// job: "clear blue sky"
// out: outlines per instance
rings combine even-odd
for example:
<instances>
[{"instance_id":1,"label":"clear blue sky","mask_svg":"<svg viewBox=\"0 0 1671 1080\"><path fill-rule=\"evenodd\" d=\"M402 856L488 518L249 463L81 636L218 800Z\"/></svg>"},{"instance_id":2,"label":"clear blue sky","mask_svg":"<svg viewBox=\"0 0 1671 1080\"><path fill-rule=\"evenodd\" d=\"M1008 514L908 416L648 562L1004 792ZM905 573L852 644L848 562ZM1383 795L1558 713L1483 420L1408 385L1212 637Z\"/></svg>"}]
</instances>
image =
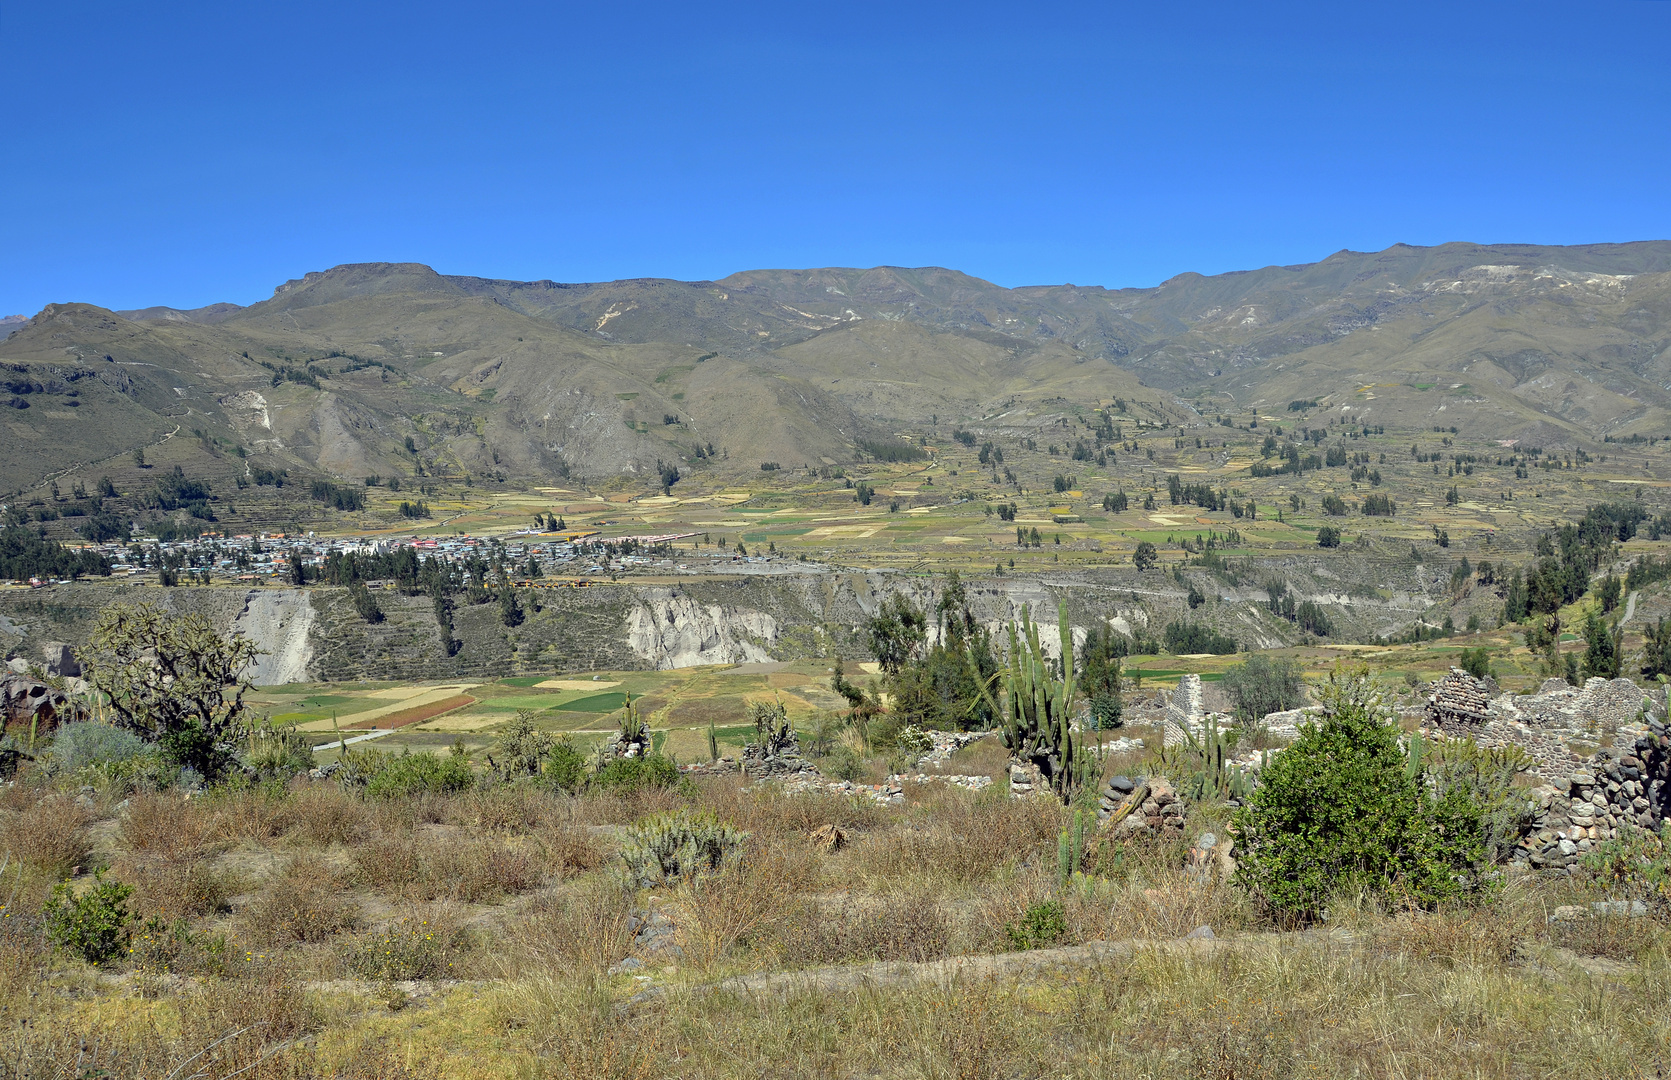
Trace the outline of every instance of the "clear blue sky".
<instances>
[{"instance_id":1,"label":"clear blue sky","mask_svg":"<svg viewBox=\"0 0 1671 1080\"><path fill-rule=\"evenodd\" d=\"M444 272L522 279L708 278L758 266L948 265L1000 283L1152 284L1183 270L1210 272L1315 260L1336 250L1455 240L1563 243L1671 238L1671 2L1260 5L696 4L425 3L115 4L5 0L0 18L0 315L73 299L120 307L259 301L283 280L347 261L422 261Z\"/></svg>"}]
</instances>

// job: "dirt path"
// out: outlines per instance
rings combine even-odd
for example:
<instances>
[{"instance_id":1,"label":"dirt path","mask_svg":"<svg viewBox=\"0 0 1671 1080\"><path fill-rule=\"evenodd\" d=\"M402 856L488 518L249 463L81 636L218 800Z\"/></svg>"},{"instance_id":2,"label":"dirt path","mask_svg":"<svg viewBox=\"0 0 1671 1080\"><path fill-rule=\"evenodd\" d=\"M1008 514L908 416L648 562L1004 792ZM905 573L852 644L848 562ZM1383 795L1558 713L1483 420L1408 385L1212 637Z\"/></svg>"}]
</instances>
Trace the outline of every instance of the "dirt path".
<instances>
[{"instance_id":1,"label":"dirt path","mask_svg":"<svg viewBox=\"0 0 1671 1080\"><path fill-rule=\"evenodd\" d=\"M1639 590L1633 590L1629 595L1626 609L1618 624L1621 627L1630 621L1634 615L1634 611L1639 593Z\"/></svg>"},{"instance_id":2,"label":"dirt path","mask_svg":"<svg viewBox=\"0 0 1671 1080\"><path fill-rule=\"evenodd\" d=\"M1256 934L1227 939L1209 937L1159 940L1092 941L1080 945L1007 953L961 956L926 962L889 961L739 976L691 989L693 993L729 993L752 997L839 993L864 988L880 989L921 984L945 985L954 981L985 978L1006 979L1034 977L1080 969L1112 961L1128 961L1141 952L1154 951L1205 958L1224 952L1268 950L1301 943L1345 948L1353 945L1349 936L1313 931L1290 934ZM649 987L621 1005L627 1010L656 1000L667 992L665 987Z\"/></svg>"}]
</instances>

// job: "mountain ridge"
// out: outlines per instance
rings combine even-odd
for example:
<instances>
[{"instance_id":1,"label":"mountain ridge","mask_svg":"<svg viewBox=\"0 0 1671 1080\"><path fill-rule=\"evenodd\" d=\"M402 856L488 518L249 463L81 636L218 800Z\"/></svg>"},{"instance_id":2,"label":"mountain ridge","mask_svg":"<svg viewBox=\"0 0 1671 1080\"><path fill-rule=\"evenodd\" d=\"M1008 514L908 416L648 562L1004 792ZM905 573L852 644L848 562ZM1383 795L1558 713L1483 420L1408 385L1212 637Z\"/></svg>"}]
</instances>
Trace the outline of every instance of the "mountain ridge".
<instances>
[{"instance_id":1,"label":"mountain ridge","mask_svg":"<svg viewBox=\"0 0 1671 1080\"><path fill-rule=\"evenodd\" d=\"M60 463L149 444L181 426L285 467L342 477L413 470L524 479L570 476L589 482L655 476L662 461L721 482L770 464L818 466L853 462L863 441L955 424L1015 434L1123 401L1130 421L1197 427L1226 412L1285 408L1289 400L1325 400L1335 416L1420 429L1461 420L1495 436L1581 444L1663 429L1671 418L1671 240L1558 247L1516 244L1395 245L1379 252L1338 251L1317 262L1169 278L1155 287L1111 289L1067 284L1006 287L945 267L755 269L704 282L645 277L583 284L445 275L421 263L348 263L288 280L256 304L109 311L89 304L49 305L0 343L0 357L45 387L54 368L85 367L89 393L4 417L22 451L0 466L0 484L27 486Z\"/></svg>"}]
</instances>

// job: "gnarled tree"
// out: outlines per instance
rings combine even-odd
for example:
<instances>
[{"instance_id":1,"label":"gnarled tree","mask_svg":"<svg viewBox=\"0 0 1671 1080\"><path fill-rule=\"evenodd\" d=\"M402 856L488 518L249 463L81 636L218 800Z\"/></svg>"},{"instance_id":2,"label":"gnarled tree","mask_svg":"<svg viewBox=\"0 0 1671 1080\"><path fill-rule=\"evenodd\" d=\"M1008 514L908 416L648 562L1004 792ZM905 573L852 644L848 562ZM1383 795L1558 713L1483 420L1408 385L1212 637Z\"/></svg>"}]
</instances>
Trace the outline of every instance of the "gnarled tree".
<instances>
[{"instance_id":1,"label":"gnarled tree","mask_svg":"<svg viewBox=\"0 0 1671 1080\"><path fill-rule=\"evenodd\" d=\"M106 698L115 724L158 744L170 760L213 778L233 763L232 745L250 716L243 697L252 684L246 675L259 650L254 642L238 633L223 637L203 614L178 615L149 604L112 604L101 613L85 649L77 651L86 679Z\"/></svg>"}]
</instances>

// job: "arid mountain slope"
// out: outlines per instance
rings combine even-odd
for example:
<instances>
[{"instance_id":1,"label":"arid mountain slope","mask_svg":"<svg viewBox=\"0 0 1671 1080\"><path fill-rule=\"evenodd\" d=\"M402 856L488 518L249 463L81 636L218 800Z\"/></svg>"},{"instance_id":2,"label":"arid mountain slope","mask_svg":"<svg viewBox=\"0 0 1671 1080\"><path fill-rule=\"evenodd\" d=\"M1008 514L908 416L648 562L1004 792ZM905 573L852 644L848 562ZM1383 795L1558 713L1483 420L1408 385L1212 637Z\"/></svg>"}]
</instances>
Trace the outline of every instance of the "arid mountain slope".
<instances>
[{"instance_id":1,"label":"arid mountain slope","mask_svg":"<svg viewBox=\"0 0 1671 1080\"><path fill-rule=\"evenodd\" d=\"M1123 399L1129 418L1181 424L1317 399L1335 416L1397 427L1467 426L1492 437L1571 445L1671 427L1671 242L1563 247L1463 244L1338 253L1318 263L1204 277L1185 273L1151 289L1114 290L1066 285L1006 289L949 269L749 270L712 283L646 279L576 285L445 276L418 264L356 264L304 275L256 305L110 312L84 304L50 305L0 344L15 390L3 423L19 450L0 463L0 486L22 487L65 467L201 430L206 454L241 446L259 462L340 476L416 471L523 477L653 477L658 460L719 478L757 471L762 461L792 466L853 461L856 441L958 424L1015 429Z\"/></svg>"}]
</instances>

